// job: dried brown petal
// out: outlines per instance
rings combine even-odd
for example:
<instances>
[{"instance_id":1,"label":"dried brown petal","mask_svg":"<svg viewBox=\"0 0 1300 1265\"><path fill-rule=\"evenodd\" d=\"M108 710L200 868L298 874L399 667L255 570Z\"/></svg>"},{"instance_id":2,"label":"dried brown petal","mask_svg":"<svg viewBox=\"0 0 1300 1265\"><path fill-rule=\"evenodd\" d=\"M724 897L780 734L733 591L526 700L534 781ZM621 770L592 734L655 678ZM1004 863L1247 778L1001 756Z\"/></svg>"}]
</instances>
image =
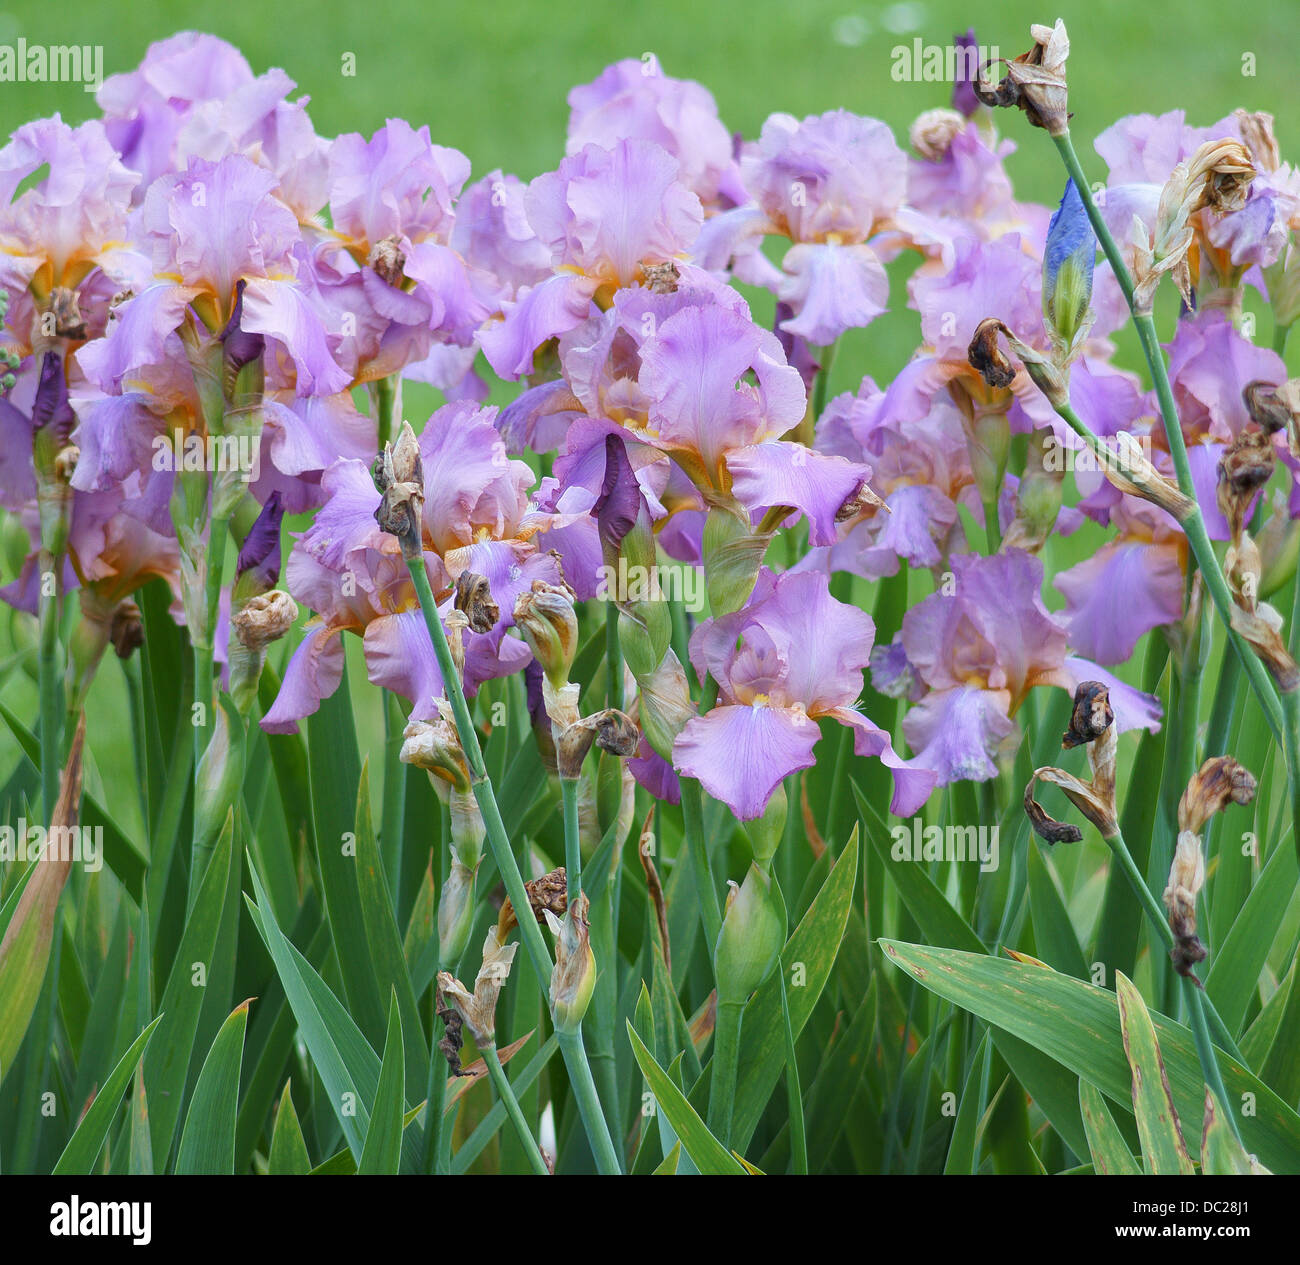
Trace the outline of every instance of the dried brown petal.
<instances>
[{"instance_id":1,"label":"dried brown petal","mask_svg":"<svg viewBox=\"0 0 1300 1265\"><path fill-rule=\"evenodd\" d=\"M629 757L635 754L639 740L639 730L630 717L616 709L607 709L569 725L558 735L556 743L558 773L562 779L575 780L580 774L582 764L593 742L603 750L620 757Z\"/></svg>"},{"instance_id":2,"label":"dried brown petal","mask_svg":"<svg viewBox=\"0 0 1300 1265\"><path fill-rule=\"evenodd\" d=\"M76 289L55 286L51 291L49 312L54 317L54 332L56 336L76 340L86 339L87 334L85 323L79 309L79 296Z\"/></svg>"},{"instance_id":3,"label":"dried brown petal","mask_svg":"<svg viewBox=\"0 0 1300 1265\"><path fill-rule=\"evenodd\" d=\"M1242 389L1242 397L1250 418L1268 435L1287 429L1292 420L1292 413L1279 394L1279 388L1274 384L1261 380L1252 380Z\"/></svg>"},{"instance_id":4,"label":"dried brown petal","mask_svg":"<svg viewBox=\"0 0 1300 1265\"><path fill-rule=\"evenodd\" d=\"M947 154L955 138L965 129L967 119L959 112L945 107L924 112L913 123L909 131L909 140L914 150L926 161L935 162L941 161Z\"/></svg>"},{"instance_id":5,"label":"dried brown petal","mask_svg":"<svg viewBox=\"0 0 1300 1265\"><path fill-rule=\"evenodd\" d=\"M1109 701L1108 687L1098 681L1086 681L1077 685L1070 724L1062 739L1062 746L1067 749L1092 742L1103 734L1113 724L1114 714Z\"/></svg>"},{"instance_id":6,"label":"dried brown petal","mask_svg":"<svg viewBox=\"0 0 1300 1265\"><path fill-rule=\"evenodd\" d=\"M1064 23L1058 19L1054 27L1031 26L1034 47L1007 64L1007 75L996 87L985 80L982 71L973 87L978 98L988 106L1017 106L1023 110L1032 125L1046 129L1053 136L1065 135L1068 130L1068 94L1065 70L1069 49L1069 42Z\"/></svg>"},{"instance_id":7,"label":"dried brown petal","mask_svg":"<svg viewBox=\"0 0 1300 1265\"><path fill-rule=\"evenodd\" d=\"M998 389L1006 388L1014 381L1016 370L1008 357L1002 353L999 343L999 334L1007 328L997 318L985 318L977 328L968 349L968 360L988 386Z\"/></svg>"},{"instance_id":8,"label":"dried brown petal","mask_svg":"<svg viewBox=\"0 0 1300 1265\"><path fill-rule=\"evenodd\" d=\"M110 640L119 659L129 659L132 653L144 645L145 635L141 612L137 604L127 598L114 609L110 625Z\"/></svg>"},{"instance_id":9,"label":"dried brown petal","mask_svg":"<svg viewBox=\"0 0 1300 1265\"><path fill-rule=\"evenodd\" d=\"M1245 145L1256 168L1267 173L1276 172L1280 166L1280 151L1274 132L1274 116L1266 112L1251 112L1238 108L1233 113Z\"/></svg>"},{"instance_id":10,"label":"dried brown petal","mask_svg":"<svg viewBox=\"0 0 1300 1265\"><path fill-rule=\"evenodd\" d=\"M665 262L644 265L643 270L646 286L652 293L666 295L675 293L678 288L680 273L676 263L670 260Z\"/></svg>"},{"instance_id":11,"label":"dried brown petal","mask_svg":"<svg viewBox=\"0 0 1300 1265\"><path fill-rule=\"evenodd\" d=\"M1253 612L1234 605L1230 613L1231 626L1257 653L1283 693L1290 693L1300 687L1300 672L1280 636L1281 618L1273 608L1265 603L1260 603Z\"/></svg>"},{"instance_id":12,"label":"dried brown petal","mask_svg":"<svg viewBox=\"0 0 1300 1265\"><path fill-rule=\"evenodd\" d=\"M404 269L406 260L398 235L390 235L375 243L369 253L366 262L384 282L390 285L400 288L405 280Z\"/></svg>"},{"instance_id":13,"label":"dried brown petal","mask_svg":"<svg viewBox=\"0 0 1300 1265\"><path fill-rule=\"evenodd\" d=\"M374 516L381 530L398 538L404 559L413 560L422 557L422 515L424 496L424 477L418 441L408 421L404 422L396 444L388 443L372 469L374 483L383 496Z\"/></svg>"},{"instance_id":14,"label":"dried brown petal","mask_svg":"<svg viewBox=\"0 0 1300 1265\"><path fill-rule=\"evenodd\" d=\"M469 571L464 571L456 578L454 606L468 617L469 627L472 631L482 634L490 631L500 619L499 607L492 597L490 584L486 577Z\"/></svg>"},{"instance_id":15,"label":"dried brown petal","mask_svg":"<svg viewBox=\"0 0 1300 1265\"><path fill-rule=\"evenodd\" d=\"M1180 801L1178 812L1179 831L1200 835L1210 817L1231 803L1242 805L1249 803L1256 793L1257 783L1253 775L1232 757L1224 755L1208 759L1193 777Z\"/></svg>"},{"instance_id":16,"label":"dried brown petal","mask_svg":"<svg viewBox=\"0 0 1300 1265\"><path fill-rule=\"evenodd\" d=\"M1083 839L1082 831L1075 825L1058 821L1050 816L1033 797L1033 780L1026 787L1024 797L1024 808L1033 829L1040 837L1050 844L1066 842L1079 842Z\"/></svg>"}]
</instances>

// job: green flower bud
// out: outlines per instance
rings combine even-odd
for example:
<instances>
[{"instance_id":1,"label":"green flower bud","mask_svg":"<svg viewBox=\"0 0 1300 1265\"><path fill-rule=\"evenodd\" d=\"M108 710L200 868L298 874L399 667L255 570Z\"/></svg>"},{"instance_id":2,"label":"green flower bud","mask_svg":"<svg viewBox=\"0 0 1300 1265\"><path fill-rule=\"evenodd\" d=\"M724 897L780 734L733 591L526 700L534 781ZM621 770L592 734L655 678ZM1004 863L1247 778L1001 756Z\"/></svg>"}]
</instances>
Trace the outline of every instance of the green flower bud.
<instances>
[{"instance_id":1,"label":"green flower bud","mask_svg":"<svg viewBox=\"0 0 1300 1265\"><path fill-rule=\"evenodd\" d=\"M788 802L784 782L777 786L762 816L743 825L750 841L755 864L764 872L770 874L772 859L784 836L788 814Z\"/></svg>"},{"instance_id":2,"label":"green flower bud","mask_svg":"<svg viewBox=\"0 0 1300 1265\"><path fill-rule=\"evenodd\" d=\"M208 852L214 847L230 811L240 794L245 772L245 727L232 699L223 693L220 697L212 734L199 762L196 778L196 838L199 846Z\"/></svg>"},{"instance_id":3,"label":"green flower bud","mask_svg":"<svg viewBox=\"0 0 1300 1265\"><path fill-rule=\"evenodd\" d=\"M458 961L464 951L473 920L475 901L475 871L464 865L457 854L456 849L452 848L452 862L448 876L439 897L438 916L439 960L449 965Z\"/></svg>"},{"instance_id":4,"label":"green flower bud","mask_svg":"<svg viewBox=\"0 0 1300 1265\"><path fill-rule=\"evenodd\" d=\"M723 922L714 951L714 966L719 1004L742 1003L766 980L776 965L786 940L787 918L785 904L776 880L762 871L757 864L751 864L743 885L732 885Z\"/></svg>"},{"instance_id":5,"label":"green flower bud","mask_svg":"<svg viewBox=\"0 0 1300 1265\"><path fill-rule=\"evenodd\" d=\"M522 593L515 605L514 616L515 624L529 646L551 685L557 690L566 685L578 646L579 630L572 592L568 588L535 581L530 591Z\"/></svg>"},{"instance_id":6,"label":"green flower bud","mask_svg":"<svg viewBox=\"0 0 1300 1265\"><path fill-rule=\"evenodd\" d=\"M543 911L549 928L556 937L556 962L551 979L550 990L553 1023L557 1033L572 1034L579 1030L595 989L597 970L594 954L590 944L588 919L589 899L584 891L561 922L548 908Z\"/></svg>"},{"instance_id":7,"label":"green flower bud","mask_svg":"<svg viewBox=\"0 0 1300 1265\"><path fill-rule=\"evenodd\" d=\"M721 616L740 609L752 593L765 553L771 541L770 533L755 533L744 516L727 509L715 507L709 510L704 528L702 548L708 598L713 614Z\"/></svg>"}]
</instances>

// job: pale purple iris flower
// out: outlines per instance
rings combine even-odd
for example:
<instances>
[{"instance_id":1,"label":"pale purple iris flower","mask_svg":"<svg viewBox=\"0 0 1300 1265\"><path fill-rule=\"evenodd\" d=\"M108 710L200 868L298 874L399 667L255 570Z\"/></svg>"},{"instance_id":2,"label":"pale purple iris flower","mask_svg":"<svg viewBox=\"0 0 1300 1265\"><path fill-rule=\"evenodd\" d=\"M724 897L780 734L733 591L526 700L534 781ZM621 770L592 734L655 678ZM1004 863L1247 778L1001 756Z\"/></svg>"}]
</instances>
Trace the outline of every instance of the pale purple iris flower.
<instances>
[{"instance_id":1,"label":"pale purple iris flower","mask_svg":"<svg viewBox=\"0 0 1300 1265\"><path fill-rule=\"evenodd\" d=\"M373 517L380 500L366 464L342 459L328 469L321 480L326 501L307 531L295 542L286 566L285 580L293 597L316 614L287 667L280 695L262 723L269 732L290 731L338 686L343 664L342 632L350 631L362 637L369 679L411 700L415 719L433 717L443 686L418 600L395 538L381 532ZM524 641L504 635L512 625L515 599L536 581L561 582L564 563L538 544L539 535L555 524L555 516L532 508L527 493L535 478L525 463L509 459L494 424L494 411L460 401L437 410L419 436L426 491L422 527L425 562L443 614L452 608L455 579L464 571L486 576L501 614L497 626L485 633L466 632L466 689L472 694L483 681L519 671L532 657Z\"/></svg>"},{"instance_id":2,"label":"pale purple iris flower","mask_svg":"<svg viewBox=\"0 0 1300 1265\"><path fill-rule=\"evenodd\" d=\"M788 114L773 114L765 123L756 146L747 149L741 161L741 175L753 201L708 221L694 256L701 266L717 271L731 269L750 283L769 285L794 313L781 327L817 345L829 345L848 329L870 324L888 305L889 285L884 265L893 254L880 239L890 229L907 193L908 161L885 123L839 110L799 120ZM764 235L781 235L792 241L778 274L768 266L757 248Z\"/></svg>"},{"instance_id":3,"label":"pale purple iris flower","mask_svg":"<svg viewBox=\"0 0 1300 1265\"><path fill-rule=\"evenodd\" d=\"M894 774L892 811L904 817L918 811L935 783L933 773L895 754L888 735L856 709L874 637L874 624L869 614L831 598L826 576L814 573L774 574L764 568L747 605L736 613L704 622L691 637L690 654L698 674L709 673L719 685L718 702L707 714L690 719L678 736L673 748L673 765L679 773L698 779L708 793L727 804L742 821L760 817L777 786L790 773L813 766L822 717L852 727L856 754L879 758Z\"/></svg>"},{"instance_id":4,"label":"pale purple iris flower","mask_svg":"<svg viewBox=\"0 0 1300 1265\"><path fill-rule=\"evenodd\" d=\"M241 154L272 172L277 178L276 193L304 223L320 211L326 196L328 142L317 136L306 110L308 97L287 100L295 84L280 68L255 77L240 51L217 37L190 31L153 43L137 69L107 78L96 94L108 135L130 170L140 173L137 201L160 175L185 168L192 156L214 162L230 154Z\"/></svg>"},{"instance_id":5,"label":"pale purple iris flower","mask_svg":"<svg viewBox=\"0 0 1300 1265\"><path fill-rule=\"evenodd\" d=\"M1109 521L1117 534L1086 559L1056 575L1053 584L1066 598L1065 620L1071 645L1100 664L1121 664L1131 656L1140 638L1150 630L1177 622L1183 614L1187 541L1176 521L1164 511L1139 498L1123 495L1109 510Z\"/></svg>"},{"instance_id":6,"label":"pale purple iris flower","mask_svg":"<svg viewBox=\"0 0 1300 1265\"><path fill-rule=\"evenodd\" d=\"M330 394L349 385L350 378L331 357L325 329L295 276L299 225L293 213L274 196L275 177L243 157L231 155L214 164L193 158L184 174L162 176L149 190L140 212L144 246L151 254L154 280L120 306L105 338L83 348L78 357L83 372L104 394L120 394L123 381L165 357L167 341L193 311L212 334L218 334L231 318L242 281L242 329L261 334L286 352L294 366L299 394Z\"/></svg>"},{"instance_id":7,"label":"pale purple iris flower","mask_svg":"<svg viewBox=\"0 0 1300 1265\"><path fill-rule=\"evenodd\" d=\"M569 93L568 154L577 154L590 143L610 150L622 139L637 138L655 142L679 161L679 181L694 192L706 208L727 207L747 200L734 157L732 137L720 120L713 95L699 83L666 76L652 53L641 59L625 59L607 67L594 81L574 87Z\"/></svg>"},{"instance_id":8,"label":"pale purple iris flower","mask_svg":"<svg viewBox=\"0 0 1300 1265\"><path fill-rule=\"evenodd\" d=\"M520 289L515 300L506 304L503 320L488 323L479 333L479 341L493 369L503 378L514 379L532 372L536 348L586 322L594 305L606 309L617 291L646 279L646 268L661 268L683 258L698 234L703 215L699 198L679 180L680 162L651 140L621 140L608 149L590 144L561 162L557 171L543 174L531 183L524 203L530 227L551 253L551 275L536 285Z\"/></svg>"},{"instance_id":9,"label":"pale purple iris flower","mask_svg":"<svg viewBox=\"0 0 1300 1265\"><path fill-rule=\"evenodd\" d=\"M903 561L913 568L937 568L950 553L963 550L965 539L957 508L964 503L976 517L981 513L960 413L950 400L937 395L927 415L904 425L884 412L885 395L868 376L855 395L844 394L830 401L818 422L815 444L817 451L867 465L873 471L869 487L885 504L840 525L837 542L823 550L815 548L797 566L845 570L872 580L896 574Z\"/></svg>"},{"instance_id":10,"label":"pale purple iris flower","mask_svg":"<svg viewBox=\"0 0 1300 1265\"><path fill-rule=\"evenodd\" d=\"M672 511L698 510L730 497L757 521L771 507L787 506L807 516L812 544L833 544L839 512L871 476L869 466L781 439L805 417L806 393L801 375L787 360L776 336L754 323L739 296L716 296L710 284L661 296L643 288L622 292L614 302L615 319L594 357L572 354L574 398L585 408L600 408L600 414L571 422L556 473L563 481L592 487L605 470L601 450L607 433L625 438L656 518Z\"/></svg>"},{"instance_id":11,"label":"pale purple iris flower","mask_svg":"<svg viewBox=\"0 0 1300 1265\"><path fill-rule=\"evenodd\" d=\"M1015 716L1033 687L1050 685L1072 690L1079 681L1098 676L1096 665L1067 655L1067 628L1045 608L1042 598L1043 564L1039 558L1011 548L993 557L966 555L951 559L952 581L908 611L896 646L879 650L872 662L874 687L884 693L920 699L905 715L903 730L917 766L933 771L942 786L958 780L984 781L993 778L1016 730ZM1158 703L1130 689L1113 698L1119 731L1138 726L1157 726Z\"/></svg>"}]
</instances>

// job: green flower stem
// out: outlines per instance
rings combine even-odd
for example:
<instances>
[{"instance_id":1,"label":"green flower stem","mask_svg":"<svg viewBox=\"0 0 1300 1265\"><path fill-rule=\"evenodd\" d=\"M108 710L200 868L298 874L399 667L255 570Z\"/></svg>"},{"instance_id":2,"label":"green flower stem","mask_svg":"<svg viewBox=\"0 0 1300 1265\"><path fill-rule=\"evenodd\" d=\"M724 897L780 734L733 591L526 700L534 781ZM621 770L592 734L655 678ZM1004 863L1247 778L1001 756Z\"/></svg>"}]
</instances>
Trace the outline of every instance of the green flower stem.
<instances>
[{"instance_id":1,"label":"green flower stem","mask_svg":"<svg viewBox=\"0 0 1300 1265\"><path fill-rule=\"evenodd\" d=\"M1151 314L1136 311L1133 282L1118 246L1091 197L1081 196L1089 187L1067 129L1053 140L1078 191L1090 222L1127 300L1153 379L1179 488L1188 498L1196 499L1186 447L1164 360ZM1300 845L1300 755L1300 711L1290 704L1285 715L1273 682L1258 659L1230 627L1231 599L1198 508L1183 526L1211 596L1274 731L1284 747L1297 850Z\"/></svg>"},{"instance_id":2,"label":"green flower stem","mask_svg":"<svg viewBox=\"0 0 1300 1265\"><path fill-rule=\"evenodd\" d=\"M606 634L606 655L608 679L607 694L609 707L620 710L624 709L624 695L623 662L619 634L617 605L612 601L607 601L606 606L605 630Z\"/></svg>"},{"instance_id":3,"label":"green flower stem","mask_svg":"<svg viewBox=\"0 0 1300 1265\"><path fill-rule=\"evenodd\" d=\"M571 1087L588 1139L592 1146L598 1170L603 1175L619 1175L622 1170L612 1143L588 1060L580 1029L571 1033L556 1032L558 1043L569 1073Z\"/></svg>"},{"instance_id":4,"label":"green flower stem","mask_svg":"<svg viewBox=\"0 0 1300 1265\"><path fill-rule=\"evenodd\" d=\"M463 689L429 583L423 557L406 560L425 619L470 772L472 789L484 820L487 841L513 906L520 915L518 923L521 938L539 981L549 980L554 964L535 919L526 915L531 904L507 835ZM586 1053L580 1038L576 1043L561 1036L560 1045L587 1135L601 1173L618 1174L622 1170L596 1096ZM590 1085L590 1096L585 1096L579 1084Z\"/></svg>"},{"instance_id":5,"label":"green flower stem","mask_svg":"<svg viewBox=\"0 0 1300 1265\"><path fill-rule=\"evenodd\" d=\"M441 1154L441 1141L445 1124L444 1117L447 1071L445 1059L438 1045L443 1035L444 1025L437 1015L436 1000L431 1030L431 1053L426 1098L424 1149L424 1170L428 1175L439 1171L438 1165Z\"/></svg>"},{"instance_id":6,"label":"green flower stem","mask_svg":"<svg viewBox=\"0 0 1300 1265\"><path fill-rule=\"evenodd\" d=\"M701 791L698 782L684 775L681 779L681 801L685 829L686 847L688 852L708 949L710 953L716 944L722 923L722 912L710 865L704 828Z\"/></svg>"},{"instance_id":7,"label":"green flower stem","mask_svg":"<svg viewBox=\"0 0 1300 1265\"><path fill-rule=\"evenodd\" d=\"M711 1086L707 1122L709 1130L729 1149L733 1119L741 1029L744 1011L744 1002L731 1001L718 1003L715 1023Z\"/></svg>"},{"instance_id":8,"label":"green flower stem","mask_svg":"<svg viewBox=\"0 0 1300 1265\"><path fill-rule=\"evenodd\" d=\"M581 858L578 805L578 780L560 777L562 803L565 849L566 881L567 902L570 909L575 907L581 894Z\"/></svg>"},{"instance_id":9,"label":"green flower stem","mask_svg":"<svg viewBox=\"0 0 1300 1265\"><path fill-rule=\"evenodd\" d=\"M1207 1019L1206 1010L1209 1004L1202 991L1190 981L1187 991L1189 1012L1199 1061L1207 1084L1222 1105L1233 1133L1239 1144L1242 1140L1236 1118L1222 1078Z\"/></svg>"},{"instance_id":10,"label":"green flower stem","mask_svg":"<svg viewBox=\"0 0 1300 1265\"><path fill-rule=\"evenodd\" d=\"M396 420L395 413L397 398L396 382L394 377L388 376L371 383L374 402L378 437L378 451L382 453L385 444L393 438Z\"/></svg>"},{"instance_id":11,"label":"green flower stem","mask_svg":"<svg viewBox=\"0 0 1300 1265\"><path fill-rule=\"evenodd\" d=\"M1120 865L1141 905L1158 933L1166 949L1173 949L1174 936L1163 910L1148 886L1126 845L1122 833L1117 829L1116 834L1104 840ZM1224 1050L1245 1067L1246 1063L1211 1000L1203 994L1197 980L1187 979L1188 990L1197 994L1219 1047Z\"/></svg>"},{"instance_id":12,"label":"green flower stem","mask_svg":"<svg viewBox=\"0 0 1300 1265\"><path fill-rule=\"evenodd\" d=\"M501 1064L495 1044L488 1044L480 1050L492 1081L536 1174L546 1176L550 1175L538 1145L529 1128L512 1087Z\"/></svg>"},{"instance_id":13,"label":"green flower stem","mask_svg":"<svg viewBox=\"0 0 1300 1265\"><path fill-rule=\"evenodd\" d=\"M44 573L55 575L55 593L40 598L39 619L39 651L38 674L40 722L39 733L41 766L42 810L47 823L51 819L58 795L60 767L59 750L59 729L63 706L58 660L59 626L59 587L53 558L43 552L41 562Z\"/></svg>"}]
</instances>

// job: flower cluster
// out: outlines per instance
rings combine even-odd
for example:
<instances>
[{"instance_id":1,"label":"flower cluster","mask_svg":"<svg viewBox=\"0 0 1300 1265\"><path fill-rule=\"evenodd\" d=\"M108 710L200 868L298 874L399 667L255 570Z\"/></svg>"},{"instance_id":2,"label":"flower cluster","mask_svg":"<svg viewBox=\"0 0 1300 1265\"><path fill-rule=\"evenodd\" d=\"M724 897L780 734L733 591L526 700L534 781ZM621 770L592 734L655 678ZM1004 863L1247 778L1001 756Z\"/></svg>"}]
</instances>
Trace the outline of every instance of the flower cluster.
<instances>
[{"instance_id":1,"label":"flower cluster","mask_svg":"<svg viewBox=\"0 0 1300 1265\"><path fill-rule=\"evenodd\" d=\"M402 381L434 385L447 400L419 430L419 552L443 616L457 608L462 577L484 577L493 617L458 631L466 691L527 669L535 651L513 626L516 602L537 584L564 586L579 603L610 597L643 737L632 769L648 788L675 796L682 775L752 819L791 772L812 765L823 718L852 726L856 753L893 771L895 811L913 813L936 785L994 778L1016 745L1017 715L1035 689L1107 680L1119 730L1159 724L1159 706L1113 677L1147 632L1184 626L1190 556L1178 501L1158 498L1185 447L1196 504L1212 539L1232 535L1216 498L1216 469L1252 422L1248 388L1282 389L1285 365L1241 329L1242 287L1256 287L1288 325L1300 178L1281 159L1268 116L1242 113L1196 128L1179 113L1121 119L1096 140L1110 176L1097 200L1133 280L1103 260L1073 181L1055 211L1014 199L994 108L1013 103L1058 135L1068 41L1036 27L1038 43L1001 83L960 83L952 107L927 111L902 145L882 122L845 112L769 118L754 141L732 140L708 91L644 61L619 62L572 92L566 157L530 183L496 170L471 183L470 160L399 118L370 135L319 136L282 70L256 76L236 50L207 35L176 35L99 90L102 118L71 128L56 116L20 127L0 154L0 283L10 294L2 337L16 380L0 405L0 499L31 538L27 562L3 595L34 612L43 556L105 639L147 581L164 578L196 644L227 660L231 620L273 587L222 574L227 532L243 547L254 517L280 531L281 515L303 515L283 570L288 598L308 615L261 726L291 731L342 679L344 632L360 638L369 679L408 700L412 721L435 720L446 691L398 539L375 520L382 496L369 469L402 420ZM1156 396L1112 358L1129 285L1142 308L1166 272L1189 302L1169 344L1169 381L1184 440L1171 449ZM903 298L919 315L919 348L892 380L827 391L835 342ZM667 612L604 581L626 568L702 568L709 611ZM1271 585L1300 497L1293 484L1260 501L1258 580ZM850 592L910 572L913 601L883 642ZM1121 439L1145 452L1142 479L1089 462L1089 444ZM856 710L865 690L909 704L892 733ZM1064 608L1051 611L1043 587L1049 541L1088 537L1050 577ZM1300 466L1280 429L1270 442L1289 481ZM893 296L888 265L910 259L906 296Z\"/></svg>"}]
</instances>

